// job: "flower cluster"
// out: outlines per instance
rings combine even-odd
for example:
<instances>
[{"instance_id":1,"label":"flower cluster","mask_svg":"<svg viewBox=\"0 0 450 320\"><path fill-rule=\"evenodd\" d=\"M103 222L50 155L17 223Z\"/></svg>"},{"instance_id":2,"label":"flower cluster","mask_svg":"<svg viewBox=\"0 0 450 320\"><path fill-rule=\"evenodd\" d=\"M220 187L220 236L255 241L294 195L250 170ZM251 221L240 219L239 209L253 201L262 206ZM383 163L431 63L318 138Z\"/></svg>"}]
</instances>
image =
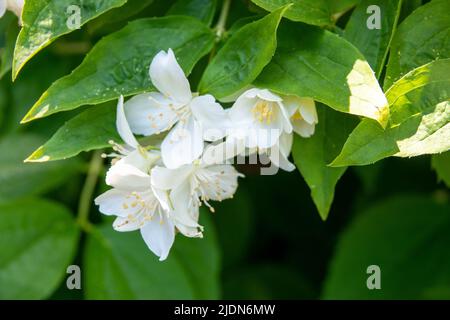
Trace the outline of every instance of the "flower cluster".
<instances>
[{"instance_id":1,"label":"flower cluster","mask_svg":"<svg viewBox=\"0 0 450 320\"><path fill-rule=\"evenodd\" d=\"M24 4L24 0L0 0L0 19L5 14L6 10L9 10L19 17L19 20L21 24L21 17L22 11Z\"/></svg>"},{"instance_id":2,"label":"flower cluster","mask_svg":"<svg viewBox=\"0 0 450 320\"><path fill-rule=\"evenodd\" d=\"M113 143L113 163L106 176L106 183L113 188L96 198L95 202L104 214L117 216L112 226L118 231L139 230L148 247L162 260L167 258L177 232L189 237L202 237L203 228L199 223L199 208L203 204L215 211L209 202L232 198L237 189L239 177L244 177L230 164L235 156L266 155L274 165L288 171L294 170L294 166L288 159L291 150L294 132L303 137L311 136L318 121L315 105L312 99L293 96L279 96L266 89L251 88L239 95L231 108L225 109L209 94L201 95L191 92L190 84L171 49L166 52L161 51L154 57L149 70L152 83L158 91L138 95L125 102L121 96L117 106L116 124L118 132L125 144ZM134 134L145 136L165 135L159 146L146 146L139 143Z\"/></svg>"}]
</instances>

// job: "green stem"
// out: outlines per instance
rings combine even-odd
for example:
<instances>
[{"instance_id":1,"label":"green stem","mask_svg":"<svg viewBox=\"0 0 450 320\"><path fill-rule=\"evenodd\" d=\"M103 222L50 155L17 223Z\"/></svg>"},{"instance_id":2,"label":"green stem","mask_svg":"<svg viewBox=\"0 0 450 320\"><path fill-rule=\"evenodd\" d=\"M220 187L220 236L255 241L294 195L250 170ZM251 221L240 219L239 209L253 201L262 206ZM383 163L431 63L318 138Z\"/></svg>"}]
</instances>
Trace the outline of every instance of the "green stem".
<instances>
[{"instance_id":1,"label":"green stem","mask_svg":"<svg viewBox=\"0 0 450 320\"><path fill-rule=\"evenodd\" d=\"M226 30L226 24L229 12L231 1L232 0L224 0L223 2L221 11L219 19L217 24L215 28L216 32L217 39L220 40L225 32Z\"/></svg>"},{"instance_id":2,"label":"green stem","mask_svg":"<svg viewBox=\"0 0 450 320\"><path fill-rule=\"evenodd\" d=\"M92 229L92 225L89 221L89 216L90 208L92 204L92 199L96 184L97 184L98 177L103 165L103 158L101 157L102 151L96 151L93 155L89 165L87 176L80 196L78 209L77 222L84 232L88 232Z\"/></svg>"}]
</instances>

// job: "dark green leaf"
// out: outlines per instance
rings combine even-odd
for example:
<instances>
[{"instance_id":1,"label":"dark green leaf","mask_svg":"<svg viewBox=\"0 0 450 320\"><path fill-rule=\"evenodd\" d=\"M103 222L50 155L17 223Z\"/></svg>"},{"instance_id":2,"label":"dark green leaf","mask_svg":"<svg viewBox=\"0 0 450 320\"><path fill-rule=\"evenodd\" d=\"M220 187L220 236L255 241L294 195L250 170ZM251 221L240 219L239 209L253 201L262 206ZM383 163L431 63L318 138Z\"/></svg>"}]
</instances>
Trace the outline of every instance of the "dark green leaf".
<instances>
[{"instance_id":1,"label":"dark green leaf","mask_svg":"<svg viewBox=\"0 0 450 320\"><path fill-rule=\"evenodd\" d=\"M71 16L75 13L69 10L72 6L77 6L80 11L80 26L93 19L103 13L115 7L118 7L126 3L126 0L104 0L100 1L92 0L35 0L31 1L26 1L22 12L23 25L18 38L14 53L13 70L13 79L15 79L22 68L35 54L47 46L60 36L71 32L76 29L69 28Z\"/></svg>"},{"instance_id":2,"label":"dark green leaf","mask_svg":"<svg viewBox=\"0 0 450 320\"><path fill-rule=\"evenodd\" d=\"M0 78L2 78L5 74L11 70L12 66L13 53L16 40L17 36L19 32L19 27L16 19L7 19L7 21L14 20L6 27L5 38L5 43L0 46ZM0 33L2 31L0 27Z\"/></svg>"},{"instance_id":3,"label":"dark green leaf","mask_svg":"<svg viewBox=\"0 0 450 320\"><path fill-rule=\"evenodd\" d=\"M107 25L112 25L125 20L137 14L143 10L147 7L154 3L154 0L128 0L123 6L112 9L107 12L103 14L98 18L89 22L87 26L89 33L94 33L101 28Z\"/></svg>"},{"instance_id":4,"label":"dark green leaf","mask_svg":"<svg viewBox=\"0 0 450 320\"><path fill-rule=\"evenodd\" d=\"M387 89L396 81L404 75L413 69L437 59L450 58L450 47L449 43L450 35L450 1L446 0L434 0L420 7L416 10L400 24L392 43L390 59L387 68L384 86Z\"/></svg>"},{"instance_id":5,"label":"dark green leaf","mask_svg":"<svg viewBox=\"0 0 450 320\"><path fill-rule=\"evenodd\" d=\"M80 66L69 75L55 82L40 98L25 117L22 122L26 122L39 118L44 117L57 112L74 109L87 104L97 104L117 99L120 94L127 96L149 91L153 88L149 77L148 70L153 57L161 50L173 49L183 69L187 74L191 71L197 61L209 51L214 41L214 37L211 31L202 23L192 17L170 16L172 17L142 19L132 22L121 30L100 40L86 57Z\"/></svg>"},{"instance_id":6,"label":"dark green leaf","mask_svg":"<svg viewBox=\"0 0 450 320\"><path fill-rule=\"evenodd\" d=\"M69 211L59 204L43 200L34 199L22 200L0 204L0 299L41 299L46 298L55 290L66 274L66 270L73 260L76 250L79 232Z\"/></svg>"},{"instance_id":7,"label":"dark green leaf","mask_svg":"<svg viewBox=\"0 0 450 320\"><path fill-rule=\"evenodd\" d=\"M345 33L345 38L357 47L367 60L376 74L378 78L382 72L388 52L389 47L397 25L402 4L402 0L363 0L354 10L350 19L346 26ZM372 5L377 5L380 9L380 29L369 29L366 25L368 19L371 14L367 12L367 8Z\"/></svg>"},{"instance_id":8,"label":"dark green leaf","mask_svg":"<svg viewBox=\"0 0 450 320\"><path fill-rule=\"evenodd\" d=\"M270 61L275 51L277 43L276 38L276 34L279 23L287 7L283 7L257 21L250 23L236 31L220 50L208 66L199 84L199 91L202 93L209 93L220 99L230 96L251 83L258 76L261 71Z\"/></svg>"},{"instance_id":9,"label":"dark green leaf","mask_svg":"<svg viewBox=\"0 0 450 320\"><path fill-rule=\"evenodd\" d=\"M448 204L438 204L431 200L420 196L405 196L383 202L369 209L358 217L344 234L338 243L336 253L327 279L325 283L324 298L331 299L448 299L450 291L450 259L447 253L450 242L450 234L448 230L450 226L450 208ZM378 265L380 269L381 290L369 290L367 286L367 280L371 274L367 274L367 268L372 265Z\"/></svg>"},{"instance_id":10,"label":"dark green leaf","mask_svg":"<svg viewBox=\"0 0 450 320\"><path fill-rule=\"evenodd\" d=\"M43 142L41 138L34 135L14 135L8 136L0 140L0 149L4 151L0 155L0 202L8 201L23 196L44 193L61 184L76 173L79 169L79 162L75 160L62 163L42 164L26 164L22 162L32 151L35 147Z\"/></svg>"},{"instance_id":11,"label":"dark green leaf","mask_svg":"<svg viewBox=\"0 0 450 320\"><path fill-rule=\"evenodd\" d=\"M117 142L121 141L116 129L115 122L116 114L114 105L106 104L105 105L91 108L76 116L67 122L54 134L50 140L36 150L27 158L26 162L41 162L65 159L78 155L81 151L89 151L103 148L110 147L109 141L112 140Z\"/></svg>"},{"instance_id":12,"label":"dark green leaf","mask_svg":"<svg viewBox=\"0 0 450 320\"><path fill-rule=\"evenodd\" d=\"M251 0L256 4L264 9L272 12L283 6L290 4L293 4L285 13L286 18L292 20L320 26L328 25L332 24L330 8L326 0Z\"/></svg>"},{"instance_id":13,"label":"dark green leaf","mask_svg":"<svg viewBox=\"0 0 450 320\"><path fill-rule=\"evenodd\" d=\"M138 232L131 232L121 233L113 230L111 225L104 225L89 235L84 258L86 282L85 286L87 299L217 299L219 295L218 279L219 267L219 260L213 227L205 225L205 238L199 239L185 238L178 234L168 259L162 262L149 250Z\"/></svg>"},{"instance_id":14,"label":"dark green leaf","mask_svg":"<svg viewBox=\"0 0 450 320\"><path fill-rule=\"evenodd\" d=\"M213 19L215 14L217 2L216 0L178 0L170 9L167 14L170 15L182 15L191 16L196 18L202 21L207 25L211 25Z\"/></svg>"},{"instance_id":15,"label":"dark green leaf","mask_svg":"<svg viewBox=\"0 0 450 320\"><path fill-rule=\"evenodd\" d=\"M292 151L295 163L311 190L311 195L322 219L326 221L333 200L335 187L338 181L344 173L347 168L334 168L326 166L337 156L349 134L356 124L356 119L344 114L335 111L321 104L318 109L318 116L319 122L313 136L309 138L303 138L296 135Z\"/></svg>"},{"instance_id":16,"label":"dark green leaf","mask_svg":"<svg viewBox=\"0 0 450 320\"><path fill-rule=\"evenodd\" d=\"M435 171L436 171L438 178L439 181L443 181L450 189L450 152L448 151L440 154L436 154L432 156L432 166Z\"/></svg>"}]
</instances>

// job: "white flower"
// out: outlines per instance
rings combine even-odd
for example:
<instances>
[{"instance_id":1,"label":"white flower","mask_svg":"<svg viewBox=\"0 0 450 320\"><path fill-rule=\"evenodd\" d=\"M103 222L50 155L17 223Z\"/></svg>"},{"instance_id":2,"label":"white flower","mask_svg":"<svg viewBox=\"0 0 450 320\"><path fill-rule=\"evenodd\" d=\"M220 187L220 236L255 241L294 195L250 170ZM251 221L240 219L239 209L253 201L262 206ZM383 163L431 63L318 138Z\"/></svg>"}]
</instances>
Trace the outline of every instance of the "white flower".
<instances>
[{"instance_id":1,"label":"white flower","mask_svg":"<svg viewBox=\"0 0 450 320\"><path fill-rule=\"evenodd\" d=\"M96 198L95 202L103 214L117 216L113 224L114 229L118 231L133 231L139 229L143 238L150 250L162 260L166 259L174 241L176 229L189 231L188 236L198 236L192 231L199 228L197 223L186 218L177 219L170 208L168 194L152 185L150 171L160 158L159 151L148 151L141 147L131 132L123 111L123 97L120 97L117 109L117 129L126 146L115 145L115 150L121 153L115 155L119 158L107 172L106 183L114 188ZM186 226L180 220L186 221Z\"/></svg>"},{"instance_id":2,"label":"white flower","mask_svg":"<svg viewBox=\"0 0 450 320\"><path fill-rule=\"evenodd\" d=\"M267 149L261 148L258 150L259 154L266 154L270 160L272 164L283 170L287 171L291 171L295 170L295 165L290 162L288 158L291 152L293 141L293 134L283 133L280 137L278 142L272 147Z\"/></svg>"},{"instance_id":3,"label":"white flower","mask_svg":"<svg viewBox=\"0 0 450 320\"><path fill-rule=\"evenodd\" d=\"M198 220L199 208L202 202L209 207L211 211L215 211L209 203L210 200L219 201L232 198L238 186L238 177L243 177L243 175L237 172L233 166L228 164L211 164L201 159L195 161L191 164L180 167L176 169L169 169L164 167L156 166L151 170L152 184L160 189L166 190L170 190L170 198L176 216L186 217L187 216L192 220ZM189 224L184 222L185 226Z\"/></svg>"},{"instance_id":4,"label":"white flower","mask_svg":"<svg viewBox=\"0 0 450 320\"><path fill-rule=\"evenodd\" d=\"M288 133L292 133L292 126L289 120L289 116L282 102L282 98L266 89L258 89L254 88L244 92L236 101L229 111L229 115L232 122L232 130L229 136L231 139L242 140L246 148L269 148L275 145L283 132Z\"/></svg>"},{"instance_id":5,"label":"white flower","mask_svg":"<svg viewBox=\"0 0 450 320\"><path fill-rule=\"evenodd\" d=\"M24 4L24 0L0 0L0 18L4 15L7 9L13 12L15 12L13 13L19 17L20 24L21 22L21 16Z\"/></svg>"},{"instance_id":6,"label":"white flower","mask_svg":"<svg viewBox=\"0 0 450 320\"><path fill-rule=\"evenodd\" d=\"M137 134L152 135L171 129L163 141L161 147L162 158L166 167L173 169L192 162L202 154L204 146L204 141L213 141L224 137L226 128L230 125L227 114L211 95L195 96L191 91L188 80L178 63L172 50L170 48L167 53L162 51L155 56L150 66L150 77L153 84L159 91L137 95L125 103L125 112L132 131Z\"/></svg>"},{"instance_id":7,"label":"white flower","mask_svg":"<svg viewBox=\"0 0 450 320\"><path fill-rule=\"evenodd\" d=\"M315 130L315 126L318 122L318 118L315 103L313 99L309 98L302 98L295 96L284 96L283 101L285 106L288 111L293 128L294 131L302 137L307 138L313 135Z\"/></svg>"}]
</instances>

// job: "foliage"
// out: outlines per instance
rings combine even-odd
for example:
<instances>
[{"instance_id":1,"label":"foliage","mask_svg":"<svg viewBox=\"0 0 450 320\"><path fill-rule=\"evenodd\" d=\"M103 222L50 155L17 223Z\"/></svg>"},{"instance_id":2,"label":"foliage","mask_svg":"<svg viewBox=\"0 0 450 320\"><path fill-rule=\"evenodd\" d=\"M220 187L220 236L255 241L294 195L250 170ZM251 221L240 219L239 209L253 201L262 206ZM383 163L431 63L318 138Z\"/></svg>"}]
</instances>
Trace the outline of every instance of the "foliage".
<instances>
[{"instance_id":1,"label":"foliage","mask_svg":"<svg viewBox=\"0 0 450 320\"><path fill-rule=\"evenodd\" d=\"M219 298L450 299L449 219L450 151L450 8L449 0L416 1L400 0L248 0L158 0L144 1L126 0L88 1L26 0L20 20L10 11L0 18L0 219L0 299L84 298L89 299L215 299ZM172 49L193 90L213 96L227 108L244 91L252 87L267 89L279 96L314 99L318 122L313 124L313 134L307 137L295 131L291 155L297 171L273 176L258 176L260 165L238 164L237 169L245 174L234 199L217 205L213 214L202 208L200 221L205 226L204 239L190 239L178 234L168 261L161 262L152 254L136 232L118 233L111 228L112 219L101 215L92 198L105 191L106 162L100 156L112 143L123 143L116 129L116 103L120 96L128 97L157 90L148 73L153 59L160 51ZM66 289L67 266L81 265L82 291ZM374 264L382 269L382 290L369 290L366 285L367 267ZM381 8L380 29L368 28L369 6ZM78 28L71 28L66 22L74 17L68 6L79 6L81 15ZM156 146L166 137L162 134L155 137L138 137L139 143Z\"/></svg>"}]
</instances>

